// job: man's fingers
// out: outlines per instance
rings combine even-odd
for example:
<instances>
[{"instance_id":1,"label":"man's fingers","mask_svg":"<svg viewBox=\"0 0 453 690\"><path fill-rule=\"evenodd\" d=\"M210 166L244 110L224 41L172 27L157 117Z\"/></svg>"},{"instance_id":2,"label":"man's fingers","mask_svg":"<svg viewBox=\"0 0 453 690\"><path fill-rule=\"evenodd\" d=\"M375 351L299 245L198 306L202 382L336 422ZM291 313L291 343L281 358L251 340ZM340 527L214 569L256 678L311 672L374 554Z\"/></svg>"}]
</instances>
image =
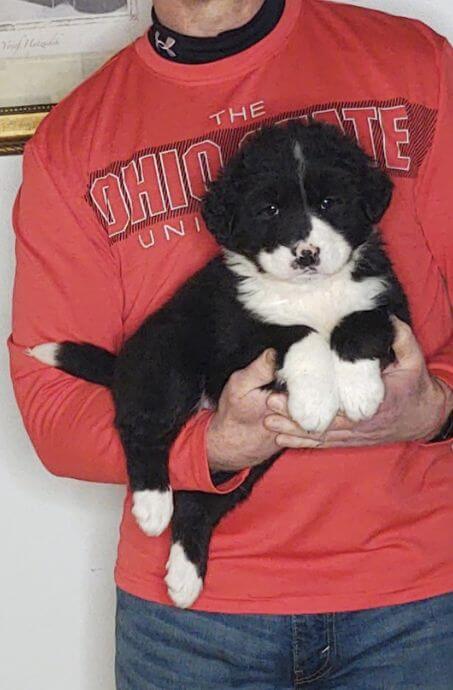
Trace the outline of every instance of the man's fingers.
<instances>
[{"instance_id":1,"label":"man's fingers","mask_svg":"<svg viewBox=\"0 0 453 690\"><path fill-rule=\"evenodd\" d=\"M296 449L313 448L323 449L324 448L347 447L373 445L377 442L373 438L360 435L356 435L348 431L332 431L319 436L312 435L308 436L300 436L284 434L277 435L276 442L279 447Z\"/></svg>"},{"instance_id":2,"label":"man's fingers","mask_svg":"<svg viewBox=\"0 0 453 690\"><path fill-rule=\"evenodd\" d=\"M281 448L291 448L295 449L310 448L317 448L322 446L322 441L306 437L300 437L292 435L283 434L279 434L276 438L277 445Z\"/></svg>"},{"instance_id":3,"label":"man's fingers","mask_svg":"<svg viewBox=\"0 0 453 690\"><path fill-rule=\"evenodd\" d=\"M241 396L248 394L249 392L272 382L275 376L275 351L271 349L267 349L247 367L234 373L231 378L232 383L235 387L237 393Z\"/></svg>"},{"instance_id":4,"label":"man's fingers","mask_svg":"<svg viewBox=\"0 0 453 690\"><path fill-rule=\"evenodd\" d=\"M334 420L327 431L323 433L308 433L292 420L284 415L273 414L266 417L264 421L265 428L277 434L276 442L279 447L296 449L311 448L321 448L351 446L371 445L373 436L359 430L366 422L356 423L351 421L342 415L338 415Z\"/></svg>"},{"instance_id":5,"label":"man's fingers","mask_svg":"<svg viewBox=\"0 0 453 690\"><path fill-rule=\"evenodd\" d=\"M277 445L283 448L316 448L322 444L323 434L309 434L290 418L285 415L273 414L265 417L264 422L265 428L272 432L277 434L276 439Z\"/></svg>"},{"instance_id":6,"label":"man's fingers","mask_svg":"<svg viewBox=\"0 0 453 690\"><path fill-rule=\"evenodd\" d=\"M287 416L289 415L287 402L289 397L283 393L273 393L268 397L267 404L268 408L273 412Z\"/></svg>"},{"instance_id":7,"label":"man's fingers","mask_svg":"<svg viewBox=\"0 0 453 690\"><path fill-rule=\"evenodd\" d=\"M357 423L352 421L344 415L338 414L332 422L329 427L328 432L335 431L351 431L356 427Z\"/></svg>"},{"instance_id":8,"label":"man's fingers","mask_svg":"<svg viewBox=\"0 0 453 690\"><path fill-rule=\"evenodd\" d=\"M264 427L270 431L283 434L301 436L306 434L296 422L283 415L274 414L267 416L264 420Z\"/></svg>"},{"instance_id":9,"label":"man's fingers","mask_svg":"<svg viewBox=\"0 0 453 690\"><path fill-rule=\"evenodd\" d=\"M300 431L300 427L289 418L288 403L288 398L286 394L272 393L269 397L267 403L268 408L276 415L288 418L292 425ZM345 416L341 414L338 414L330 425L329 430L353 430L357 423L350 420ZM267 419L274 418L271 414Z\"/></svg>"}]
</instances>

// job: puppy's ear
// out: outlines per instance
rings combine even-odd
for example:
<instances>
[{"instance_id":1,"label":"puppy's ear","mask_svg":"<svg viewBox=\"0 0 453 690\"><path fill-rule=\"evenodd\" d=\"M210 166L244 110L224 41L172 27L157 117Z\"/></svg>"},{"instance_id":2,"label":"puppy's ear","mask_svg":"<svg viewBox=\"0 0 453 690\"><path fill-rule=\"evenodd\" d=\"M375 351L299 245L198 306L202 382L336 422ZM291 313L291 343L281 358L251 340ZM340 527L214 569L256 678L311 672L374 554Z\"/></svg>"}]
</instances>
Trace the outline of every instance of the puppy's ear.
<instances>
[{"instance_id":1,"label":"puppy's ear","mask_svg":"<svg viewBox=\"0 0 453 690\"><path fill-rule=\"evenodd\" d=\"M379 168L369 165L365 174L362 179L362 190L364 202L364 209L368 218L373 224L377 224L381 220L391 201L393 189L393 184L389 176Z\"/></svg>"},{"instance_id":2,"label":"puppy's ear","mask_svg":"<svg viewBox=\"0 0 453 690\"><path fill-rule=\"evenodd\" d=\"M203 200L202 207L202 214L208 230L214 235L218 243L228 248L233 232L238 199L238 192L236 186L233 181L231 173L227 170L221 174L211 185Z\"/></svg>"}]
</instances>

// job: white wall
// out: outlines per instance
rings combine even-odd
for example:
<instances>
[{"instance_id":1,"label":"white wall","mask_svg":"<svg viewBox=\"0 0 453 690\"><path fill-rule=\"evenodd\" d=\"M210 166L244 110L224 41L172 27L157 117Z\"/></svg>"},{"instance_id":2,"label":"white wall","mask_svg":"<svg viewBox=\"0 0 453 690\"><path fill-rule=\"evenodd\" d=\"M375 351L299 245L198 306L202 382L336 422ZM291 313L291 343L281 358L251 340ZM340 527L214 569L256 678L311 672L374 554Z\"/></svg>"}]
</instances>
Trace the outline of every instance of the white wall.
<instances>
[{"instance_id":1,"label":"white wall","mask_svg":"<svg viewBox=\"0 0 453 690\"><path fill-rule=\"evenodd\" d=\"M10 331L10 306L13 277L13 241L10 226L10 209L19 184L21 158L0 158L0 257L2 263L0 289L0 388L1 392L0 447L0 688L10 690L114 690L113 663L114 588L112 573L123 489L53 478L42 469L23 430L9 381L6 349L3 345ZM453 3L449 0L359 0L355 3L421 19L453 39Z\"/></svg>"},{"instance_id":2,"label":"white wall","mask_svg":"<svg viewBox=\"0 0 453 690\"><path fill-rule=\"evenodd\" d=\"M114 588L112 573L115 554L123 488L98 485L55 478L42 468L22 427L9 378L7 350L4 344L10 330L10 307L14 265L13 237L10 227L10 209L21 177L21 157L2 157L0 161L0 246L1 268L0 297L0 566L0 689L10 690L113 690Z\"/></svg>"}]
</instances>

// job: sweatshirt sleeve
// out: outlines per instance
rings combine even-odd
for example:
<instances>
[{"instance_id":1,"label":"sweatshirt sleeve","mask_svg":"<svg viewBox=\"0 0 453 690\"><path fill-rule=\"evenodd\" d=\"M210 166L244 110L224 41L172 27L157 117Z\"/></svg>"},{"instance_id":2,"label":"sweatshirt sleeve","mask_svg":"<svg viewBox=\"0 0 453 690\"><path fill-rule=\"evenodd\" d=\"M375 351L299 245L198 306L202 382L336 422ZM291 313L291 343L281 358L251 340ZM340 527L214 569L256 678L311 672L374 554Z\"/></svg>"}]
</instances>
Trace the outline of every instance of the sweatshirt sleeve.
<instances>
[{"instance_id":1,"label":"sweatshirt sleeve","mask_svg":"<svg viewBox=\"0 0 453 690\"><path fill-rule=\"evenodd\" d=\"M25 349L40 343L68 340L91 342L117 353L123 341L123 294L120 269L102 229L79 213L65 178L45 162L45 155L33 141L26 148L24 159L24 179L14 207L13 222L16 235L16 271L13 301L13 330L8 342L14 390L24 423L35 449L45 467L55 475L102 483L127 483L124 451L114 424L114 404L109 390L78 379L38 362L25 354ZM170 461L172 488L224 493L233 489L243 480L243 472L217 490L211 481L205 447L205 433L210 417L209 411L204 411L190 419L173 446Z\"/></svg>"},{"instance_id":2,"label":"sweatshirt sleeve","mask_svg":"<svg viewBox=\"0 0 453 690\"><path fill-rule=\"evenodd\" d=\"M433 144L430 154L422 169L416 193L416 204L419 220L422 227L429 247L439 268L448 291L450 303L450 313L446 315L452 324L451 307L453 300L453 253L452 248L453 226L453 214L451 208L451 155L453 151L453 128L452 124L453 104L453 50L447 41L443 41L439 54L439 103L437 123ZM428 367L432 375L441 379L453 388L453 332L451 332L449 340L440 351L428 360Z\"/></svg>"}]
</instances>

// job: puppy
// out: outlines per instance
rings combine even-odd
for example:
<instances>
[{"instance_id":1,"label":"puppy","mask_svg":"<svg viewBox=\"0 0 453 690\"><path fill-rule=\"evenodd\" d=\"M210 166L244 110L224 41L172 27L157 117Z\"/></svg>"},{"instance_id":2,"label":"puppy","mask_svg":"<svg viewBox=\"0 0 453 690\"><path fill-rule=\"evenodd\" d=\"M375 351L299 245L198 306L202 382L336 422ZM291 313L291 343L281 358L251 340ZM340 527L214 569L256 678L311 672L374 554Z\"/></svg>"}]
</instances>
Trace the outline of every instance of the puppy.
<instances>
[{"instance_id":1,"label":"puppy","mask_svg":"<svg viewBox=\"0 0 453 690\"><path fill-rule=\"evenodd\" d=\"M392 183L351 140L329 125L291 123L286 126L265 128L247 142L211 186L202 206L205 222L224 251L193 277L159 310L148 318L116 356L90 344L44 343L29 350L31 355L66 372L111 388L116 408L116 424L125 450L135 518L146 535L159 536L172 520L173 543L165 577L171 599L180 607L190 607L202 591L212 530L223 516L249 495L255 483L276 460L277 455L253 469L239 489L223 495L178 491L174 501L168 477L168 452L182 426L206 397L215 405L229 376L271 347L277 351L276 387L286 387L290 414L307 432L324 432L340 410L354 421L374 416L385 395L380 370L393 359L391 314L409 323L408 303L385 253L376 227L391 199ZM213 477L216 484L231 476L225 473Z\"/></svg>"}]
</instances>

